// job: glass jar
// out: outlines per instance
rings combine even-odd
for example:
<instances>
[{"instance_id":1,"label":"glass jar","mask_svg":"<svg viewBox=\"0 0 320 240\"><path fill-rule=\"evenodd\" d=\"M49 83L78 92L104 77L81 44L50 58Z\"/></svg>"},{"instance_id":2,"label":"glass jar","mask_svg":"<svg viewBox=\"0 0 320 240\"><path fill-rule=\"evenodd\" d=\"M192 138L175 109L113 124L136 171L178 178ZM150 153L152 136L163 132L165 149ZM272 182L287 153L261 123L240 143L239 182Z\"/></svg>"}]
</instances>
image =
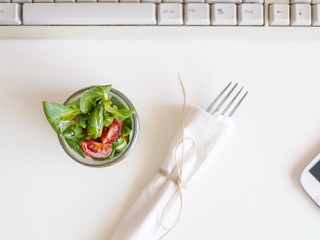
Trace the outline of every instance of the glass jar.
<instances>
[{"instance_id":1,"label":"glass jar","mask_svg":"<svg viewBox=\"0 0 320 240\"><path fill-rule=\"evenodd\" d=\"M121 92L113 88L112 87L109 93L112 97L113 101L115 101L119 104L128 109L133 109L134 113L131 115L132 127L132 132L128 140L128 144L126 146L119 155L107 160L94 160L89 156L84 157L80 155L69 146L62 135L57 135L62 147L65 151L71 158L80 163L87 166L96 167L104 167L113 165L121 161L127 157L134 147L137 141L139 133L140 128L138 115L134 106L130 100ZM69 97L67 99L64 103L65 104L71 103L81 97L82 93L87 90L96 86L91 86L80 90L74 93Z\"/></svg>"}]
</instances>

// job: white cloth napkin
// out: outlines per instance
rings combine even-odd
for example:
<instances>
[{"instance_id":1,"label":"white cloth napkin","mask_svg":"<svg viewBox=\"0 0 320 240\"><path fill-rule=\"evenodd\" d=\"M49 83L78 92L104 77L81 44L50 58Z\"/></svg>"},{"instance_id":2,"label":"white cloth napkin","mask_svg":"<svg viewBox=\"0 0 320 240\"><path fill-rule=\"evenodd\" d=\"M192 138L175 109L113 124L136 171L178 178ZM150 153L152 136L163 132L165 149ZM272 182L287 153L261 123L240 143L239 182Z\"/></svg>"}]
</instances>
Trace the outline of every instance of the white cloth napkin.
<instances>
[{"instance_id":1,"label":"white cloth napkin","mask_svg":"<svg viewBox=\"0 0 320 240\"><path fill-rule=\"evenodd\" d=\"M180 206L179 196L172 198L177 190L177 186L169 179L158 173L146 187L131 207L123 218L111 237L110 240L158 240L166 231L162 226L161 218L164 211L166 212L164 225L170 227L175 220L177 216ZM235 127L234 123L229 117L225 117L220 114L216 114L212 115L195 106L189 106L185 115L185 126L183 134L185 140L183 144L184 160L182 181L183 185L189 186L191 182L198 178L215 156L231 135ZM167 157L163 163L162 168L172 175L177 174L175 159L179 159L179 152L181 157L181 152L179 149L183 146L181 145L182 127L177 133L171 144Z\"/></svg>"}]
</instances>

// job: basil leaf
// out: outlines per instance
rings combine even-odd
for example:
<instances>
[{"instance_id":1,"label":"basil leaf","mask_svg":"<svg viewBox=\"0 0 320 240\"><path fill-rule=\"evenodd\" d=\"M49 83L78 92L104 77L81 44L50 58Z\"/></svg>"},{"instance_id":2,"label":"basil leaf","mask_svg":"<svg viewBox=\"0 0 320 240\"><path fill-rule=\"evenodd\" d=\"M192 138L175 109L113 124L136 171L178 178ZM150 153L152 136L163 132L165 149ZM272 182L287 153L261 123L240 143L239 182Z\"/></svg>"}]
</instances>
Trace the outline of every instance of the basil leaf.
<instances>
[{"instance_id":1,"label":"basil leaf","mask_svg":"<svg viewBox=\"0 0 320 240\"><path fill-rule=\"evenodd\" d=\"M86 158L86 156L84 152L81 147L80 142L72 139L65 138L65 140L69 147L79 154L81 156L84 158Z\"/></svg>"},{"instance_id":2,"label":"basil leaf","mask_svg":"<svg viewBox=\"0 0 320 240\"><path fill-rule=\"evenodd\" d=\"M54 130L57 134L61 134L67 127L71 121L73 117L74 117L78 114L79 114L80 110L69 107L59 103L52 103L44 101L45 102L42 102L45 115L49 123Z\"/></svg>"},{"instance_id":3,"label":"basil leaf","mask_svg":"<svg viewBox=\"0 0 320 240\"><path fill-rule=\"evenodd\" d=\"M81 112L85 113L89 113L92 108L98 104L96 103L100 100L108 100L108 94L111 88L111 85L108 85L104 86L99 86L91 88L87 90L81 95L80 100L80 108Z\"/></svg>"},{"instance_id":4,"label":"basil leaf","mask_svg":"<svg viewBox=\"0 0 320 240\"><path fill-rule=\"evenodd\" d=\"M95 139L99 138L102 134L103 127L104 121L104 107L102 104L98 104L98 105L94 107L90 114L88 118L87 127L88 136L89 135L94 139Z\"/></svg>"}]
</instances>

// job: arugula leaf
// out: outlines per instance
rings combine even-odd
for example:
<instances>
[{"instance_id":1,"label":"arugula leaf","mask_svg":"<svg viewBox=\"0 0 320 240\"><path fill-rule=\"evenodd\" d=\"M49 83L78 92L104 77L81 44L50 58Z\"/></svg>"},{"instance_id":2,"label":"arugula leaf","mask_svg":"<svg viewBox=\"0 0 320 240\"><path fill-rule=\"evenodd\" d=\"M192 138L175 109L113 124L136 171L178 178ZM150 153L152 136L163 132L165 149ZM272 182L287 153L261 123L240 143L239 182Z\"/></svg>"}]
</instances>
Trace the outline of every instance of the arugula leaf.
<instances>
[{"instance_id":1,"label":"arugula leaf","mask_svg":"<svg viewBox=\"0 0 320 240\"><path fill-rule=\"evenodd\" d=\"M98 101L101 100L108 100L108 94L111 88L111 85L107 85L105 86L98 86L91 88L87 90L81 95L80 100L80 109L82 113L89 113L92 108L97 105Z\"/></svg>"},{"instance_id":2,"label":"arugula leaf","mask_svg":"<svg viewBox=\"0 0 320 240\"><path fill-rule=\"evenodd\" d=\"M90 114L88 118L87 125L87 133L94 139L101 137L104 123L104 106L101 104L96 105L90 113Z\"/></svg>"},{"instance_id":3,"label":"arugula leaf","mask_svg":"<svg viewBox=\"0 0 320 240\"><path fill-rule=\"evenodd\" d=\"M62 104L58 103L52 103L45 101L42 102L42 103L45 115L49 123L54 130L57 134L61 134L67 127L71 121L73 117L80 113L80 110L72 107L66 106Z\"/></svg>"},{"instance_id":4,"label":"arugula leaf","mask_svg":"<svg viewBox=\"0 0 320 240\"><path fill-rule=\"evenodd\" d=\"M83 150L82 149L80 144L79 141L78 141L71 139L65 138L65 140L69 147L79 154L81 156L84 158L86 158L86 156Z\"/></svg>"}]
</instances>

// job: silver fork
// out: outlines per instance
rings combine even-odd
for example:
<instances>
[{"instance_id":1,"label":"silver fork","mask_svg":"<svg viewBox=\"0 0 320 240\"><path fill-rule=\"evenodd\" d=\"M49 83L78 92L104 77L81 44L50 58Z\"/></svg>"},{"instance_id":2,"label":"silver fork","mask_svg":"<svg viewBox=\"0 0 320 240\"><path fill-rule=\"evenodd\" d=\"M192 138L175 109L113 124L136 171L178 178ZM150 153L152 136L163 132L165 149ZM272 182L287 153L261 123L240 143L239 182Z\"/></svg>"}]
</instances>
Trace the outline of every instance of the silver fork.
<instances>
[{"instance_id":1,"label":"silver fork","mask_svg":"<svg viewBox=\"0 0 320 240\"><path fill-rule=\"evenodd\" d=\"M228 117L232 117L235 112L238 108L239 106L247 95L248 91L245 92L238 102L234 103L236 99L239 97L243 89L243 87L238 91L223 110L221 111L221 109L231 95L238 85L238 83L234 83L236 84L225 94L225 93L232 84L232 82L230 82L219 94L208 107L206 111L212 114L222 111L221 112L221 114ZM233 104L233 103L235 104L232 109L228 111ZM222 96L225 95L224 97Z\"/></svg>"}]
</instances>

